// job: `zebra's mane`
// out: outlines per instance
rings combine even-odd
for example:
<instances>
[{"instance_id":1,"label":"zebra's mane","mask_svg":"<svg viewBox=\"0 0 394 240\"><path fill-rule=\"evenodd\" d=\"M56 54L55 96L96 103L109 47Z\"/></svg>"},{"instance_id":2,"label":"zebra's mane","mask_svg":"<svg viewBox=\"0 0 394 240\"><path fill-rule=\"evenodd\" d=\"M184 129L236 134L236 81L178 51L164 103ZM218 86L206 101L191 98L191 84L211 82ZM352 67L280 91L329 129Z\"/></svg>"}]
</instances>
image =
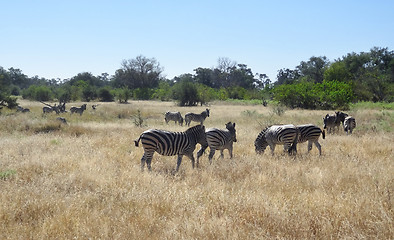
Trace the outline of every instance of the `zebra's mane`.
<instances>
[{"instance_id":1,"label":"zebra's mane","mask_svg":"<svg viewBox=\"0 0 394 240\"><path fill-rule=\"evenodd\" d=\"M206 131L205 130L205 126L203 125L197 125L192 127L191 127L186 130L185 132L188 133L194 132L200 130Z\"/></svg>"}]
</instances>

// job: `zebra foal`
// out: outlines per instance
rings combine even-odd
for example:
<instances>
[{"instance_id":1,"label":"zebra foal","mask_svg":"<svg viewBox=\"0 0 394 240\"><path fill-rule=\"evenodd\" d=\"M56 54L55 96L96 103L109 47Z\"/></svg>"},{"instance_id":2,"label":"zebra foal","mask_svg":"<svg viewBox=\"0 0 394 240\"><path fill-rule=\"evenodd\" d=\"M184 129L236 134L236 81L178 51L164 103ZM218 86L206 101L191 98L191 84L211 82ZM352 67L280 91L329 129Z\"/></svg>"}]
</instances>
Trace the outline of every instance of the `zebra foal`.
<instances>
[{"instance_id":1,"label":"zebra foal","mask_svg":"<svg viewBox=\"0 0 394 240\"><path fill-rule=\"evenodd\" d=\"M290 124L286 125L275 125L268 127L259 133L254 143L255 147L256 154L262 154L269 145L273 156L274 151L277 144L284 145L284 150L287 150L289 154L295 154L297 151L296 147L299 131L294 125Z\"/></svg>"},{"instance_id":2,"label":"zebra foal","mask_svg":"<svg viewBox=\"0 0 394 240\"><path fill-rule=\"evenodd\" d=\"M212 164L212 159L214 155L216 150L220 150L221 156L222 159L224 156L223 152L226 148L229 152L230 158L234 157L233 156L232 151L233 153L233 142L237 142L236 136L235 123L229 122L226 125L225 123L226 129L222 129L212 128L207 129L206 132L207 145L202 145L202 148L198 151L197 156L197 167L199 163L199 159L204 152L207 147L209 146L210 148L209 159L210 164Z\"/></svg>"},{"instance_id":3,"label":"zebra foal","mask_svg":"<svg viewBox=\"0 0 394 240\"><path fill-rule=\"evenodd\" d=\"M343 126L346 133L347 135L350 132L351 135L353 130L356 126L356 122L354 117L350 116L349 116L345 118Z\"/></svg>"},{"instance_id":4,"label":"zebra foal","mask_svg":"<svg viewBox=\"0 0 394 240\"><path fill-rule=\"evenodd\" d=\"M177 121L181 127L182 125L183 127L183 118L180 112L173 112L167 111L165 114L165 120L168 125L169 120L170 121L174 121L176 125Z\"/></svg>"},{"instance_id":5,"label":"zebra foal","mask_svg":"<svg viewBox=\"0 0 394 240\"><path fill-rule=\"evenodd\" d=\"M197 125L188 129L184 132L173 132L161 130L153 129L147 130L143 132L140 136L138 140L135 140L135 145L138 147L140 140L144 149L144 153L141 159L141 169L143 172L145 163L146 162L148 170L151 171L151 161L153 157L154 152L158 153L165 156L171 156L178 155L177 162L176 171L178 171L181 164L183 155L185 155L190 158L192 163L192 167L194 168L195 160L193 154L197 143L200 143L202 145L206 145L205 126L201 125Z\"/></svg>"},{"instance_id":6,"label":"zebra foal","mask_svg":"<svg viewBox=\"0 0 394 240\"><path fill-rule=\"evenodd\" d=\"M312 147L313 142L317 148L319 151L319 155L321 155L321 146L318 141L321 134L323 139L325 139L325 131L320 129L318 126L311 124L306 124L304 125L298 125L296 126L299 131L299 136L297 141L298 143L302 143L308 141L308 154Z\"/></svg>"},{"instance_id":7,"label":"zebra foal","mask_svg":"<svg viewBox=\"0 0 394 240\"><path fill-rule=\"evenodd\" d=\"M185 114L185 124L188 126L190 126L191 121L200 122L201 126L207 117L209 117L210 110L207 107L207 109L199 114L191 113L189 113Z\"/></svg>"},{"instance_id":8,"label":"zebra foal","mask_svg":"<svg viewBox=\"0 0 394 240\"><path fill-rule=\"evenodd\" d=\"M70 110L70 114L77 113L79 113L81 116L86 109L87 104L83 104L82 106L78 108L79 107L71 107Z\"/></svg>"}]
</instances>

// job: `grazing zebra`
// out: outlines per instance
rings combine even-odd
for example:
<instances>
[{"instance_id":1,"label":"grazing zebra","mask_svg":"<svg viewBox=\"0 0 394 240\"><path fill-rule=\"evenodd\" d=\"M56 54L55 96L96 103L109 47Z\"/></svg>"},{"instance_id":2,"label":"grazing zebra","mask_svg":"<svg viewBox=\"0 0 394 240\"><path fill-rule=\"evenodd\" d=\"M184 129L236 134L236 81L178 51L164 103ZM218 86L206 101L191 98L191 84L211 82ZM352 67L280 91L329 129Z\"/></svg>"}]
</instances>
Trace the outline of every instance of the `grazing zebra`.
<instances>
[{"instance_id":1,"label":"grazing zebra","mask_svg":"<svg viewBox=\"0 0 394 240\"><path fill-rule=\"evenodd\" d=\"M291 124L287 125L275 125L268 127L261 132L259 134L255 141L255 150L257 154L262 154L268 145L270 147L272 155L274 154L274 151L277 144L284 145L284 150L287 150L289 154L295 154L297 151L296 146L299 133L298 129L294 125Z\"/></svg>"},{"instance_id":2,"label":"grazing zebra","mask_svg":"<svg viewBox=\"0 0 394 240\"><path fill-rule=\"evenodd\" d=\"M17 106L17 112L23 112L21 113L30 112L30 109L28 108L24 108L20 106Z\"/></svg>"},{"instance_id":3,"label":"grazing zebra","mask_svg":"<svg viewBox=\"0 0 394 240\"><path fill-rule=\"evenodd\" d=\"M48 113L50 113L54 111L55 110L51 107L45 106L43 108L43 114Z\"/></svg>"},{"instance_id":4,"label":"grazing zebra","mask_svg":"<svg viewBox=\"0 0 394 240\"><path fill-rule=\"evenodd\" d=\"M188 126L190 126L191 121L200 122L201 126L207 117L209 117L210 110L208 108L200 114L190 113L185 114L185 124Z\"/></svg>"},{"instance_id":5,"label":"grazing zebra","mask_svg":"<svg viewBox=\"0 0 394 240\"><path fill-rule=\"evenodd\" d=\"M323 119L324 129L328 129L328 133L334 133L335 129L335 126L339 131L340 121L337 121L337 116L335 115L331 115L327 114Z\"/></svg>"},{"instance_id":6,"label":"grazing zebra","mask_svg":"<svg viewBox=\"0 0 394 240\"><path fill-rule=\"evenodd\" d=\"M216 150L220 150L221 154L221 159L222 157L223 159L224 155L223 153L224 149L228 149L230 157L231 159L233 156L232 152L233 150L233 142L237 142L236 136L235 123L227 122L229 123L225 124L226 128L225 130L214 128L210 128L206 130L206 134L207 144L200 149L197 154L197 167L199 162L199 157L203 154L205 150L208 146L210 147L209 160L210 164L212 164L212 159L214 155Z\"/></svg>"},{"instance_id":7,"label":"grazing zebra","mask_svg":"<svg viewBox=\"0 0 394 240\"><path fill-rule=\"evenodd\" d=\"M71 107L70 110L70 114L77 113L79 113L81 116L86 109L86 105L88 104L83 104L82 106L78 108L79 107Z\"/></svg>"},{"instance_id":8,"label":"grazing zebra","mask_svg":"<svg viewBox=\"0 0 394 240\"><path fill-rule=\"evenodd\" d=\"M345 131L347 135L349 131L351 135L353 130L356 126L356 122L354 117L350 116L349 116L345 118L343 126L344 127L344 131Z\"/></svg>"},{"instance_id":9,"label":"grazing zebra","mask_svg":"<svg viewBox=\"0 0 394 240\"><path fill-rule=\"evenodd\" d=\"M169 120L170 121L174 121L176 124L178 121L179 125L183 126L183 118L180 112L173 112L167 111L165 114L165 120L168 125Z\"/></svg>"},{"instance_id":10,"label":"grazing zebra","mask_svg":"<svg viewBox=\"0 0 394 240\"><path fill-rule=\"evenodd\" d=\"M135 145L138 147L139 140L141 140L144 149L144 153L141 159L141 170L143 171L145 163L146 162L148 170L151 171L151 162L153 155L155 151L162 155L167 156L171 156L178 155L176 171L178 171L182 160L183 154L190 158L192 163L192 167L194 168L195 158L194 160L193 152L198 142L202 145L207 145L206 141L205 126L201 125L197 125L188 129L184 132L171 132L162 130L152 129L143 132L140 136L138 140L135 140Z\"/></svg>"},{"instance_id":11,"label":"grazing zebra","mask_svg":"<svg viewBox=\"0 0 394 240\"><path fill-rule=\"evenodd\" d=\"M311 124L306 124L304 125L298 125L296 126L299 131L298 143L302 143L308 141L308 154L312 147L313 142L317 148L319 151L319 155L321 155L321 146L318 141L321 134L323 139L325 139L325 131L320 129L318 126Z\"/></svg>"}]
</instances>

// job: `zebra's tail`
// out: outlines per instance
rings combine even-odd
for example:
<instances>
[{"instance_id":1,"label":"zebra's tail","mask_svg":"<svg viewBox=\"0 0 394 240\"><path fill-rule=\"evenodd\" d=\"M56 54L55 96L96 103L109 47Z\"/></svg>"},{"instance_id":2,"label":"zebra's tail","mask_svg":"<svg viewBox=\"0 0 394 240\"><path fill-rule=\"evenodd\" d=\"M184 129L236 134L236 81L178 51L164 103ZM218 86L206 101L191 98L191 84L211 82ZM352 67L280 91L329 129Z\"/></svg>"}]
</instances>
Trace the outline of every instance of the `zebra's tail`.
<instances>
[{"instance_id":1,"label":"zebra's tail","mask_svg":"<svg viewBox=\"0 0 394 240\"><path fill-rule=\"evenodd\" d=\"M139 142L141 138L141 136L137 139L139 140L134 140L136 148L137 147L139 147Z\"/></svg>"},{"instance_id":2,"label":"zebra's tail","mask_svg":"<svg viewBox=\"0 0 394 240\"><path fill-rule=\"evenodd\" d=\"M325 139L325 130L323 128L322 133L322 138Z\"/></svg>"}]
</instances>

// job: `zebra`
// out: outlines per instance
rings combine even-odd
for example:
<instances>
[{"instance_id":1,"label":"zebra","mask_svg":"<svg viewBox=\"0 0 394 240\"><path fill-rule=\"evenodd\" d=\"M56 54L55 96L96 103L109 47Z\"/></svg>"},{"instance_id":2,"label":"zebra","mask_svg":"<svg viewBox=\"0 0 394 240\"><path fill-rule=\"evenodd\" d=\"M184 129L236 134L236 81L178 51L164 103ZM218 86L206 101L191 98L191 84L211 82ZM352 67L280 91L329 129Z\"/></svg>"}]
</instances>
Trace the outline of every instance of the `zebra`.
<instances>
[{"instance_id":1,"label":"zebra","mask_svg":"<svg viewBox=\"0 0 394 240\"><path fill-rule=\"evenodd\" d=\"M343 126L346 133L347 135L350 132L351 135L353 130L356 126L356 122L354 117L350 116L349 116L345 118Z\"/></svg>"},{"instance_id":2,"label":"zebra","mask_svg":"<svg viewBox=\"0 0 394 240\"><path fill-rule=\"evenodd\" d=\"M191 113L189 113L185 114L185 124L188 126L190 126L191 121L200 122L201 126L207 117L209 117L210 110L207 107L207 109L199 114Z\"/></svg>"},{"instance_id":3,"label":"zebra","mask_svg":"<svg viewBox=\"0 0 394 240\"><path fill-rule=\"evenodd\" d=\"M63 117L57 117L56 120L59 121L64 124L67 124L67 120Z\"/></svg>"},{"instance_id":4,"label":"zebra","mask_svg":"<svg viewBox=\"0 0 394 240\"><path fill-rule=\"evenodd\" d=\"M254 143L255 147L256 154L262 154L268 145L270 147L272 155L274 154L274 151L277 144L284 145L284 150L287 150L289 154L295 154L297 151L296 147L299 131L294 125L290 124L286 125L273 125L267 128L260 132L256 139Z\"/></svg>"},{"instance_id":5,"label":"zebra","mask_svg":"<svg viewBox=\"0 0 394 240\"><path fill-rule=\"evenodd\" d=\"M229 152L230 158L234 157L233 156L232 151L233 153L233 142L237 142L236 136L235 123L229 122L225 124L226 128L225 130L214 128L210 128L206 130L206 134L207 144L200 149L197 154L197 166L199 162L199 159L204 152L207 147L209 146L210 148L209 159L210 164L212 164L212 159L214 155L216 150L220 150L222 159L224 156L223 152L226 148Z\"/></svg>"},{"instance_id":6,"label":"zebra","mask_svg":"<svg viewBox=\"0 0 394 240\"><path fill-rule=\"evenodd\" d=\"M336 122L341 122L343 126L345 118L349 116L349 115L343 112L339 111L337 111L336 113L335 111L336 118Z\"/></svg>"},{"instance_id":7,"label":"zebra","mask_svg":"<svg viewBox=\"0 0 394 240\"><path fill-rule=\"evenodd\" d=\"M167 156L171 156L178 155L177 162L176 171L178 171L181 163L183 155L185 155L190 158L192 163L192 167L194 168L195 160L193 154L197 143L200 143L202 145L207 145L206 141L205 126L201 125L196 126L192 127L183 132L173 132L161 130L154 129L150 129L143 132L140 136L138 140L135 140L135 146L138 147L140 139L144 149L144 153L141 159L141 171L143 171L145 163L146 162L148 170L151 171L151 162L153 155L155 151L162 155Z\"/></svg>"},{"instance_id":8,"label":"zebra","mask_svg":"<svg viewBox=\"0 0 394 240\"><path fill-rule=\"evenodd\" d=\"M94 109L95 111L100 104L93 104L92 107L93 111Z\"/></svg>"},{"instance_id":9,"label":"zebra","mask_svg":"<svg viewBox=\"0 0 394 240\"><path fill-rule=\"evenodd\" d=\"M43 114L48 113L50 113L54 111L55 110L51 107L45 106L43 108Z\"/></svg>"},{"instance_id":10,"label":"zebra","mask_svg":"<svg viewBox=\"0 0 394 240\"><path fill-rule=\"evenodd\" d=\"M25 108L20 106L17 106L17 112L23 112L21 113L30 112L30 109L29 108Z\"/></svg>"},{"instance_id":11,"label":"zebra","mask_svg":"<svg viewBox=\"0 0 394 240\"><path fill-rule=\"evenodd\" d=\"M178 121L179 125L183 126L183 120L184 120L180 112L173 112L167 111L165 114L165 120L168 125L169 120L170 121L174 121L176 124Z\"/></svg>"},{"instance_id":12,"label":"zebra","mask_svg":"<svg viewBox=\"0 0 394 240\"><path fill-rule=\"evenodd\" d=\"M79 107L71 107L70 110L70 114L77 113L79 113L81 116L86 109L87 104L83 104L82 106L78 108Z\"/></svg>"},{"instance_id":13,"label":"zebra","mask_svg":"<svg viewBox=\"0 0 394 240\"><path fill-rule=\"evenodd\" d=\"M308 141L308 154L312 147L313 142L317 148L319 151L319 155L321 155L321 146L318 141L321 134L323 139L325 139L325 131L320 129L318 126L311 124L306 124L304 125L298 125L296 126L299 131L299 136L297 141L298 143L302 143Z\"/></svg>"},{"instance_id":14,"label":"zebra","mask_svg":"<svg viewBox=\"0 0 394 240\"><path fill-rule=\"evenodd\" d=\"M334 133L335 130L335 126L339 131L339 127L341 122L339 121L337 121L337 115L331 115L327 114L324 118L323 116L323 125L324 123L323 129L328 129L328 133Z\"/></svg>"}]
</instances>

